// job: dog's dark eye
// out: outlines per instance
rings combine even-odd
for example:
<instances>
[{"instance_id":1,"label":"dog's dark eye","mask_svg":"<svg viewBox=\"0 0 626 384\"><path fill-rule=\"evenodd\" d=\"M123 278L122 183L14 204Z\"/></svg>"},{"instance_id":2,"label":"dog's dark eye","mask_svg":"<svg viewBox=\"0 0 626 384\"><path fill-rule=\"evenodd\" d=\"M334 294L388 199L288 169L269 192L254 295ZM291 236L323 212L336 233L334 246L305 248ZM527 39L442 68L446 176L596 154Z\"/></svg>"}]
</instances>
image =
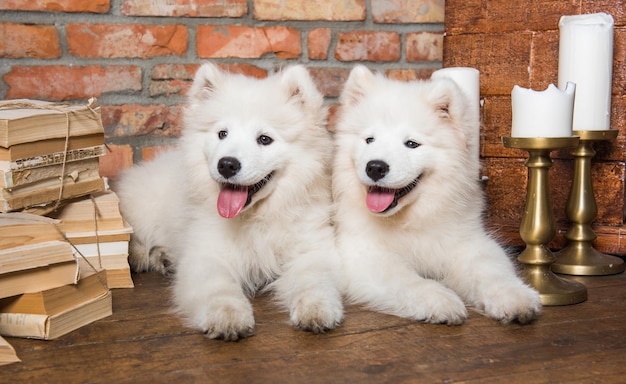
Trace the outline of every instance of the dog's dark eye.
<instances>
[{"instance_id":1,"label":"dog's dark eye","mask_svg":"<svg viewBox=\"0 0 626 384\"><path fill-rule=\"evenodd\" d=\"M405 142L405 146L412 149L416 148L420 146L420 144L412 140L409 140Z\"/></svg>"},{"instance_id":2,"label":"dog's dark eye","mask_svg":"<svg viewBox=\"0 0 626 384\"><path fill-rule=\"evenodd\" d=\"M262 135L257 138L257 142L258 144L266 146L271 144L274 140L270 137L265 135Z\"/></svg>"},{"instance_id":3,"label":"dog's dark eye","mask_svg":"<svg viewBox=\"0 0 626 384\"><path fill-rule=\"evenodd\" d=\"M228 132L226 130L222 130L218 132L218 138L221 140L225 139L228 136Z\"/></svg>"},{"instance_id":4,"label":"dog's dark eye","mask_svg":"<svg viewBox=\"0 0 626 384\"><path fill-rule=\"evenodd\" d=\"M365 139L366 144L370 144L376 140L372 137L369 137Z\"/></svg>"}]
</instances>

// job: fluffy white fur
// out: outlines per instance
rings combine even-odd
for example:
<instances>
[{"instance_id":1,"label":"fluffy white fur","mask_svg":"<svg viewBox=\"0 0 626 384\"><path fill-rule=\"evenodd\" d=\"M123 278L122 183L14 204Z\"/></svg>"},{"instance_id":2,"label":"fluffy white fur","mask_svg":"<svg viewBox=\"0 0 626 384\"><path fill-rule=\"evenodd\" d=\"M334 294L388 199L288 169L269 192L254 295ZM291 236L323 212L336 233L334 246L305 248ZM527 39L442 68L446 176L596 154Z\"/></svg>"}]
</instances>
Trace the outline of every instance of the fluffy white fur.
<instances>
[{"instance_id":1,"label":"fluffy white fur","mask_svg":"<svg viewBox=\"0 0 626 384\"><path fill-rule=\"evenodd\" d=\"M280 303L289 311L291 323L298 328L318 332L334 328L342 321L343 311L337 273L339 268L331 223L330 167L332 152L331 138L325 127L327 112L321 96L304 66L293 66L262 80L222 72L213 64L204 64L198 71L188 95L189 99L184 115L184 130L177 148L144 165L125 173L117 188L121 198L123 213L135 228L132 262L136 270L156 269L165 272L175 268L173 289L175 307L191 327L201 330L210 338L233 340L252 335L255 323L249 297L262 288L271 289ZM269 176L269 181L241 208L241 200L224 190L248 189Z\"/></svg>"},{"instance_id":2,"label":"fluffy white fur","mask_svg":"<svg viewBox=\"0 0 626 384\"><path fill-rule=\"evenodd\" d=\"M532 320L541 312L539 294L521 281L507 253L486 233L482 222L483 196L478 180L479 160L472 157L467 145L469 135L477 130L479 120L467 106L467 100L453 81L445 79L417 82L401 82L391 80L358 65L351 73L340 98L342 104L336 131L336 149L333 173L333 193L337 209L335 221L337 239L346 281L345 288L350 302L365 304L378 311L432 323L460 324L467 316L466 305L472 306L486 315L505 323L515 321L526 323ZM389 191L398 193L416 180L415 188L392 203L385 196Z\"/></svg>"}]
</instances>

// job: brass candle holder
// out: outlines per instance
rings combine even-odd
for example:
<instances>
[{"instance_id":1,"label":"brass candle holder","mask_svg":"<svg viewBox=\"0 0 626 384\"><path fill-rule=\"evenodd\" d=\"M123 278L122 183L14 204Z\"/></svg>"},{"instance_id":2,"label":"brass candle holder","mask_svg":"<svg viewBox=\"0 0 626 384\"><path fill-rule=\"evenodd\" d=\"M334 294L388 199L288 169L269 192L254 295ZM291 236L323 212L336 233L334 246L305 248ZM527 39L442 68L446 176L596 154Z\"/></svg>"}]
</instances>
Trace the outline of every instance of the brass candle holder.
<instances>
[{"instance_id":1,"label":"brass candle holder","mask_svg":"<svg viewBox=\"0 0 626 384\"><path fill-rule=\"evenodd\" d=\"M572 152L574 159L574 176L566 208L567 217L572 223L564 236L568 241L567 246L555 254L556 260L551 269L557 273L573 275L608 275L620 273L625 270L624 261L620 258L602 253L593 248L592 243L597 237L591 226L597 214L597 207L592 185L591 170L591 161L596 152L593 147L594 142L602 140L612 140L616 138L618 130L600 130L596 131L574 131L574 135L579 136L580 140L578 145Z\"/></svg>"},{"instance_id":2,"label":"brass candle holder","mask_svg":"<svg viewBox=\"0 0 626 384\"><path fill-rule=\"evenodd\" d=\"M518 257L518 261L524 266L523 277L527 283L539 292L541 303L547 306L567 305L579 303L587 299L587 290L585 286L579 283L556 276L550 268L556 259L548 247L556 232L549 191L548 178L548 171L552 164L550 152L557 149L576 147L580 138L574 136L555 138L532 138L502 137L504 147L522 149L529 152L529 157L525 164L529 169L526 201L525 208L520 226L520 235L526 246Z\"/></svg>"}]
</instances>

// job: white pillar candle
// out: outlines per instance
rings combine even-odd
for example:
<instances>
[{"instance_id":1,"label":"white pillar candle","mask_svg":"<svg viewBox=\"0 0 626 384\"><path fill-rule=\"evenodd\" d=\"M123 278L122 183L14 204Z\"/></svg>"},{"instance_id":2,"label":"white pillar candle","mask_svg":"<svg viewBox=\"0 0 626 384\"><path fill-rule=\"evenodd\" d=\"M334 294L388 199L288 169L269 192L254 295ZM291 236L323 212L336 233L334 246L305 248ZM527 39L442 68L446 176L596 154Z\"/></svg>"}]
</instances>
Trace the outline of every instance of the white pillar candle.
<instances>
[{"instance_id":1,"label":"white pillar candle","mask_svg":"<svg viewBox=\"0 0 626 384\"><path fill-rule=\"evenodd\" d=\"M468 132L468 148L477 160L480 155L480 74L478 69L467 67L448 67L436 71L431 75L431 79L446 78L452 79L462 90L469 102L469 110L472 115L472 119L475 123L476 127L476 132Z\"/></svg>"},{"instance_id":2,"label":"white pillar candle","mask_svg":"<svg viewBox=\"0 0 626 384\"><path fill-rule=\"evenodd\" d=\"M521 137L525 138L538 137L567 137L572 136L572 125L574 101L577 85L569 81L563 92L551 83L545 91L540 92L516 86L513 88L511 97L512 103L512 137Z\"/></svg>"},{"instance_id":3,"label":"white pillar candle","mask_svg":"<svg viewBox=\"0 0 626 384\"><path fill-rule=\"evenodd\" d=\"M559 23L560 33L558 75L558 87L563 88L568 81L576 83L576 94L574 110L573 125L573 130L610 130L613 53L613 17L605 13L590 14L569 16L562 16Z\"/></svg>"}]
</instances>

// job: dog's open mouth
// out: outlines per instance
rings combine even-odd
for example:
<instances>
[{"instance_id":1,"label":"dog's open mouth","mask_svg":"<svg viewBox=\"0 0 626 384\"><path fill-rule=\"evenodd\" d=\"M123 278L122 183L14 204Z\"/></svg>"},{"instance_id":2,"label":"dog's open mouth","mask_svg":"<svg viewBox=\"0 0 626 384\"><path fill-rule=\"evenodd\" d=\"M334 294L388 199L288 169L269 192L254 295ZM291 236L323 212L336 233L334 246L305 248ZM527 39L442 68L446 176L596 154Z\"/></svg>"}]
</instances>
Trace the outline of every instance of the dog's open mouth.
<instances>
[{"instance_id":1,"label":"dog's open mouth","mask_svg":"<svg viewBox=\"0 0 626 384\"><path fill-rule=\"evenodd\" d=\"M226 183L222 184L222 188L218 197L217 206L219 214L225 218L232 218L238 215L252 200L253 195L260 191L270 180L274 174L270 173L258 182L250 186Z\"/></svg>"},{"instance_id":2,"label":"dog's open mouth","mask_svg":"<svg viewBox=\"0 0 626 384\"><path fill-rule=\"evenodd\" d=\"M369 187L366 199L366 203L371 212L378 213L384 213L396 207L400 199L412 191L416 186L419 180L419 177L403 188L397 189L384 188L376 186Z\"/></svg>"}]
</instances>

